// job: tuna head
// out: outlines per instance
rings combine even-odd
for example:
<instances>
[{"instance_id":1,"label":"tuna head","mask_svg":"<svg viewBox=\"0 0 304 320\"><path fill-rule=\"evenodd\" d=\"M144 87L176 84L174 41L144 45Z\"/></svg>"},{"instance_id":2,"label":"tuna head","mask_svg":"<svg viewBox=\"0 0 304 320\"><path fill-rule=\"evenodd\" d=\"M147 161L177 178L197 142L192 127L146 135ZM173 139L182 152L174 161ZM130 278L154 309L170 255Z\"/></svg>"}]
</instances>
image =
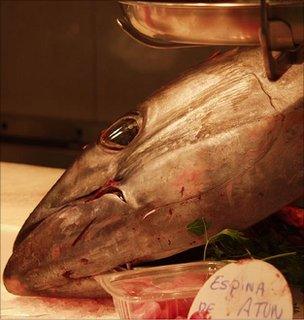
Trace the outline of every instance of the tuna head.
<instances>
[{"instance_id":1,"label":"tuna head","mask_svg":"<svg viewBox=\"0 0 304 320\"><path fill-rule=\"evenodd\" d=\"M207 232L211 235L225 228L243 229L260 220L301 195L303 173L302 66L294 66L277 82L271 83L263 75L262 59L257 48L239 53L232 52L216 57L163 88L139 106L137 111L124 116L103 132L94 144L88 147L63 175L28 218L17 237L12 255L4 271L4 283L10 292L21 295L39 295L97 297L105 295L95 277L125 264L160 259L202 244L204 239L189 232L186 225L202 216L211 224Z\"/></svg>"}]
</instances>

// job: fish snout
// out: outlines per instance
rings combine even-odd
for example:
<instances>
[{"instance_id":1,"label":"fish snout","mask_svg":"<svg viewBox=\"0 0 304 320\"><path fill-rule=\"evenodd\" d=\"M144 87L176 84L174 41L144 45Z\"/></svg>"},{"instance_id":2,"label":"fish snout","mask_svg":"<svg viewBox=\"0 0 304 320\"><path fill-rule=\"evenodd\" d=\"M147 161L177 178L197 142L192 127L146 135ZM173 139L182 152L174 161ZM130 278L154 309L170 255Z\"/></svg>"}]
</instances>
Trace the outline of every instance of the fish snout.
<instances>
[{"instance_id":1,"label":"fish snout","mask_svg":"<svg viewBox=\"0 0 304 320\"><path fill-rule=\"evenodd\" d=\"M117 170L117 165L120 155L117 153L110 153L100 147L98 142L87 147L74 162L64 173L44 197L26 221L19 235L15 245L19 243L34 229L52 214L85 198L92 195L99 190L107 187L115 182L115 177Z\"/></svg>"},{"instance_id":2,"label":"fish snout","mask_svg":"<svg viewBox=\"0 0 304 320\"><path fill-rule=\"evenodd\" d=\"M124 200L120 189L112 187L93 194L56 211L50 212L32 212L37 215L42 214L45 218L38 222L27 221L20 231L12 254L6 266L3 276L4 284L9 292L18 295L44 295L59 296L68 290L70 296L84 296L89 288L101 294L105 293L91 276L106 272L121 262L111 258L109 250L116 248L121 232L124 228L126 215L133 210Z\"/></svg>"},{"instance_id":3,"label":"fish snout","mask_svg":"<svg viewBox=\"0 0 304 320\"><path fill-rule=\"evenodd\" d=\"M29 289L25 283L23 281L22 276L18 274L18 270L17 265L13 262L14 258L12 257L11 257L6 266L3 273L3 282L7 290L12 294L24 296L25 295L30 297L31 293Z\"/></svg>"}]
</instances>

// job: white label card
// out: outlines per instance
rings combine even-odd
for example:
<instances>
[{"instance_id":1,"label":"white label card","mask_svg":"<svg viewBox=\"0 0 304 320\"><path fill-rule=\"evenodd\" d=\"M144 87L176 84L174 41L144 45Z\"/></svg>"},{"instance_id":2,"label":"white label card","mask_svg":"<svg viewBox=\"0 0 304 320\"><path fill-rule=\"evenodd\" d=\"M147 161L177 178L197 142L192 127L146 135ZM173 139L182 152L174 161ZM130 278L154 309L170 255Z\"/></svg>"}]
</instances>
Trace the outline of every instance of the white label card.
<instances>
[{"instance_id":1,"label":"white label card","mask_svg":"<svg viewBox=\"0 0 304 320\"><path fill-rule=\"evenodd\" d=\"M263 319L288 320L292 319L293 314L292 299L289 287L281 272L272 265L261 260L243 260L231 263L223 267L210 277L202 287L195 298L188 315L188 319Z\"/></svg>"}]
</instances>

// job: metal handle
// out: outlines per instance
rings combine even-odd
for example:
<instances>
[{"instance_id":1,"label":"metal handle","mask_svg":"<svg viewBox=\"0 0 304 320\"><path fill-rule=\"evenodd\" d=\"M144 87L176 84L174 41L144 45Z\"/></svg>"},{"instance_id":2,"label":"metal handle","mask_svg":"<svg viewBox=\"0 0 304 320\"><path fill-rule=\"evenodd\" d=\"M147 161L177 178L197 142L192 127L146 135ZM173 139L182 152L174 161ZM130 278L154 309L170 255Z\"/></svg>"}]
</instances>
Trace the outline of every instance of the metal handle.
<instances>
[{"instance_id":1,"label":"metal handle","mask_svg":"<svg viewBox=\"0 0 304 320\"><path fill-rule=\"evenodd\" d=\"M292 64L301 63L303 60L303 44L295 45L293 41L292 32L290 28L286 23L282 21L278 21L269 19L268 9L268 5L265 0L260 0L261 6L261 16L260 41L263 53L264 65L268 79L271 80L276 80L282 76ZM285 34L289 35L289 45L292 49L286 49L282 51L275 57L273 56L271 42L271 27L278 27L278 25L281 30L285 29Z\"/></svg>"},{"instance_id":2,"label":"metal handle","mask_svg":"<svg viewBox=\"0 0 304 320\"><path fill-rule=\"evenodd\" d=\"M274 13L269 10L269 6L266 0L260 0L260 20L259 41L262 48L265 69L267 77L271 80L276 80L293 64L300 63L304 60L303 53L303 38L299 38L298 34L293 35L293 30L295 30L289 23L283 20L281 16L273 18L270 14L274 15ZM124 7L120 4L124 14L124 18L117 19L119 26L132 38L141 43L150 47L161 49L174 49L196 47L202 46L202 44L180 43L174 41L160 39L160 36L157 38L147 36L138 31L127 18L128 14L124 11ZM276 50L280 52L275 58L272 51L272 50ZM294 38L299 43L295 44Z\"/></svg>"}]
</instances>

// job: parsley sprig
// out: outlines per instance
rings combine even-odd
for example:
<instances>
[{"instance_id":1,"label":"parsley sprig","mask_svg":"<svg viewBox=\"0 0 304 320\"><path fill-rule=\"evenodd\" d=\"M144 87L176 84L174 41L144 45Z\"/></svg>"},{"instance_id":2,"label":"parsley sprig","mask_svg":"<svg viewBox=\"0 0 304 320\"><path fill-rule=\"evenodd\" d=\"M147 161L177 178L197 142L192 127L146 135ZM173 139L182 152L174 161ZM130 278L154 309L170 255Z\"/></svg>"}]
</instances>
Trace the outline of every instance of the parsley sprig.
<instances>
[{"instance_id":1,"label":"parsley sprig","mask_svg":"<svg viewBox=\"0 0 304 320\"><path fill-rule=\"evenodd\" d=\"M187 225L187 230L192 233L198 236L204 236L205 242L203 253L203 258L205 261L207 256L215 260L236 260L246 258L250 258L261 259L265 261L269 261L279 269L287 278L290 283L296 286L301 286L304 290L304 274L302 268L304 264L304 254L303 235L297 229L282 222L275 214L243 232L231 229L225 229L210 237L208 235L208 229L212 226L210 222L206 221L203 217L195 220Z\"/></svg>"},{"instance_id":2,"label":"parsley sprig","mask_svg":"<svg viewBox=\"0 0 304 320\"><path fill-rule=\"evenodd\" d=\"M232 229L224 229L218 233L210 237L208 235L208 231L206 231L210 228L211 224L211 223L205 220L206 219L202 217L195 220L187 225L187 229L191 232L198 236L200 236L204 235L205 237L205 243L203 255L203 260L206 260L208 246L212 243L215 243L227 237L231 239L240 243L241 243L247 240L242 232ZM216 244L214 248L215 248L217 255L221 255L222 251ZM251 255L249 251L245 248L247 254Z\"/></svg>"}]
</instances>

